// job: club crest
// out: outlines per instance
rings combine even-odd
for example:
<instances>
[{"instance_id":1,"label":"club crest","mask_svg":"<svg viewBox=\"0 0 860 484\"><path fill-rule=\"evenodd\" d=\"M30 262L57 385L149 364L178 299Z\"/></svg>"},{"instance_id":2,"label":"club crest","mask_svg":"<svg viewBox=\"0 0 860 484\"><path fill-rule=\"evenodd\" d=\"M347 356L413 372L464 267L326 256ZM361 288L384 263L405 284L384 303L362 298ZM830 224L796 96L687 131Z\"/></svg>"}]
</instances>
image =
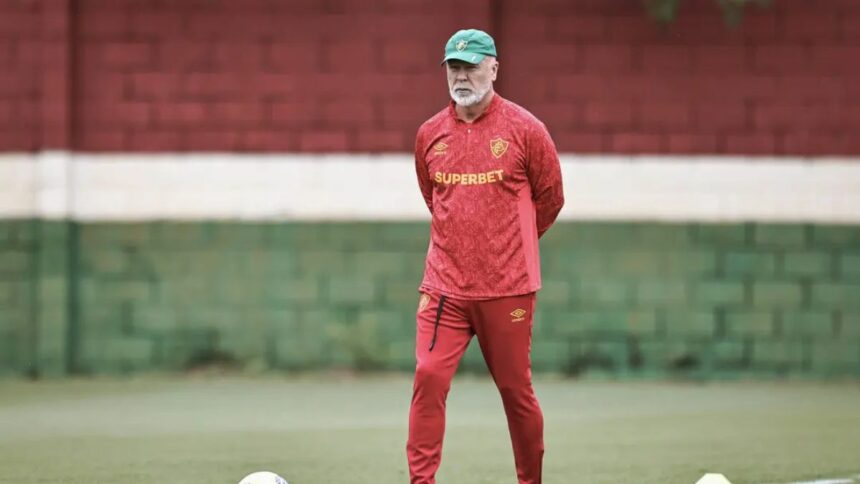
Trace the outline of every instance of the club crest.
<instances>
[{"instance_id":1,"label":"club crest","mask_svg":"<svg viewBox=\"0 0 860 484\"><path fill-rule=\"evenodd\" d=\"M491 152L496 158L500 158L504 154L508 148L509 142L499 138L490 141L490 146Z\"/></svg>"}]
</instances>

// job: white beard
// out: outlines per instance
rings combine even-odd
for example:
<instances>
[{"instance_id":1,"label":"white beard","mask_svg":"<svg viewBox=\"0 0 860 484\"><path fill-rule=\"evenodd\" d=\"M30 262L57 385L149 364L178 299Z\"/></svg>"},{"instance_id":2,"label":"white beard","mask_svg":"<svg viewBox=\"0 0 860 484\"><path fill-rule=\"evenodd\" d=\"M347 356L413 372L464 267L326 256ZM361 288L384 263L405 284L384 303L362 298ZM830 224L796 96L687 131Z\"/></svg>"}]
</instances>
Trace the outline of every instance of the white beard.
<instances>
[{"instance_id":1,"label":"white beard","mask_svg":"<svg viewBox=\"0 0 860 484\"><path fill-rule=\"evenodd\" d=\"M479 89L469 94L462 95L457 93L453 88L449 90L450 96L457 105L464 107L469 107L478 104L489 91L491 86L487 85L483 89Z\"/></svg>"}]
</instances>

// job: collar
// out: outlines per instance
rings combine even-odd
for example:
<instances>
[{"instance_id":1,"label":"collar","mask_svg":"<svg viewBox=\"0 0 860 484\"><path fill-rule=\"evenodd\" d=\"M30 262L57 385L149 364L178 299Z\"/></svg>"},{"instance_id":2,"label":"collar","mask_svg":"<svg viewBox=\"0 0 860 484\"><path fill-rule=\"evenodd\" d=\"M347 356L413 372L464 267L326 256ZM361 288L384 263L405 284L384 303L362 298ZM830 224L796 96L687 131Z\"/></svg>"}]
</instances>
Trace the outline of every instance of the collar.
<instances>
[{"instance_id":1,"label":"collar","mask_svg":"<svg viewBox=\"0 0 860 484\"><path fill-rule=\"evenodd\" d=\"M485 111L472 122L472 124L476 123L486 117L497 109L504 101L498 92L494 91L493 96L490 103ZM456 104L452 99L449 103L448 111L450 116L457 122L466 123L456 115Z\"/></svg>"}]
</instances>

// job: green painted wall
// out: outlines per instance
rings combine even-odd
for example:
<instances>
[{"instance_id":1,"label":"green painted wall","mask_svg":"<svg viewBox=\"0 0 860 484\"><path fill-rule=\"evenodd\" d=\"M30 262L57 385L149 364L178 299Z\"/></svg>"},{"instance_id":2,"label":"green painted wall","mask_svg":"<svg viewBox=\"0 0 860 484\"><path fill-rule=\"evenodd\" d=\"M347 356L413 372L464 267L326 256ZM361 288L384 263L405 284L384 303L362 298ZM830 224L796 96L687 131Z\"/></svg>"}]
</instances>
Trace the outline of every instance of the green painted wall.
<instances>
[{"instance_id":1,"label":"green painted wall","mask_svg":"<svg viewBox=\"0 0 860 484\"><path fill-rule=\"evenodd\" d=\"M82 224L30 221L1 221L0 226L0 374L123 373L154 369L179 369L216 362L259 368L295 369L345 367L410 370L413 364L414 313L428 234L427 223L196 223ZM679 372L703 376L772 375L860 375L860 226L742 224L560 223L542 241L544 288L539 295L533 356L535 369L577 373L597 371L623 375L661 375ZM481 371L484 365L474 343L463 362L463 369Z\"/></svg>"},{"instance_id":2,"label":"green painted wall","mask_svg":"<svg viewBox=\"0 0 860 484\"><path fill-rule=\"evenodd\" d=\"M36 306L37 274L37 254L38 224L31 221L0 221L0 375L11 373L24 373L32 370L35 363L36 320L37 316Z\"/></svg>"}]
</instances>

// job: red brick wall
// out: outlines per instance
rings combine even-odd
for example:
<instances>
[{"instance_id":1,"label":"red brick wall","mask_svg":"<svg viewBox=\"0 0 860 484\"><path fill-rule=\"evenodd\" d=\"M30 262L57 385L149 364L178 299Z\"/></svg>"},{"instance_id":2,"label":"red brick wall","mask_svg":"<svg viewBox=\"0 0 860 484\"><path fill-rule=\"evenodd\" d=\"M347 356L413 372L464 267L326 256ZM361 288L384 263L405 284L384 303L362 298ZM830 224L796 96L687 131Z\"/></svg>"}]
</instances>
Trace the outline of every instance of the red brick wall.
<instances>
[{"instance_id":1,"label":"red brick wall","mask_svg":"<svg viewBox=\"0 0 860 484\"><path fill-rule=\"evenodd\" d=\"M777 154L860 154L860 60L860 2L853 0L775 0L769 9L750 11L739 29L726 29L714 0L686 0L677 22L667 29L644 19L638 2L544 1L537 2L505 2L500 33L506 45L508 74L502 88L509 97L520 99L549 125L563 151L603 152Z\"/></svg>"},{"instance_id":2,"label":"red brick wall","mask_svg":"<svg viewBox=\"0 0 860 484\"><path fill-rule=\"evenodd\" d=\"M40 146L41 117L39 111L41 48L41 10L38 2L0 0L0 150L32 150Z\"/></svg>"},{"instance_id":3,"label":"red brick wall","mask_svg":"<svg viewBox=\"0 0 860 484\"><path fill-rule=\"evenodd\" d=\"M469 0L0 0L0 150L25 150L64 144L82 151L410 151L417 124L447 103L443 70L438 64L445 39L464 25L487 29L496 37L502 65L497 90L531 110L546 122L563 152L860 155L860 2L856 0L775 0L772 8L750 12L739 30L725 27L713 0L686 0L678 22L665 29L645 17L639 0ZM58 4L69 10L71 63L55 40L64 38Z\"/></svg>"}]
</instances>

